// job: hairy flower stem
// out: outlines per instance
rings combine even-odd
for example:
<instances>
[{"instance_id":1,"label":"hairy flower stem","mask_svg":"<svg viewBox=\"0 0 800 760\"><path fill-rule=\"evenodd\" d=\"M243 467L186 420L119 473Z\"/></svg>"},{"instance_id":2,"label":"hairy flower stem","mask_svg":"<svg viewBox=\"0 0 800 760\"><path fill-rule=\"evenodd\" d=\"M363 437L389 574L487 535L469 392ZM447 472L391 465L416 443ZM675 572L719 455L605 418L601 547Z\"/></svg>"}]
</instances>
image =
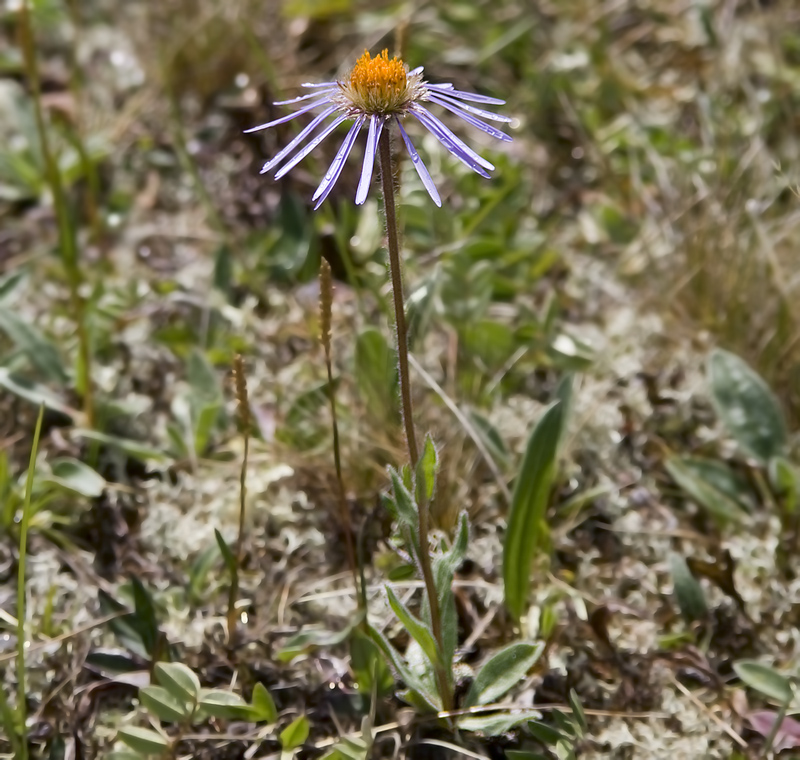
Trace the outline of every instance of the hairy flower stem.
<instances>
[{"instance_id":1,"label":"hairy flower stem","mask_svg":"<svg viewBox=\"0 0 800 760\"><path fill-rule=\"evenodd\" d=\"M413 471L419 459L417 443L413 425L413 413L410 387L408 349L402 277L394 186L394 170L391 152L390 129L384 129L379 142L380 171L386 222L389 259L394 305L402 413L410 462ZM428 538L430 520L428 503L424 501L418 505L419 515L419 561L427 593L430 611L432 630L440 652L444 652L439 603L432 570ZM440 662L436 667L436 676L444 710L452 709L452 697L449 680L443 666Z\"/></svg>"}]
</instances>

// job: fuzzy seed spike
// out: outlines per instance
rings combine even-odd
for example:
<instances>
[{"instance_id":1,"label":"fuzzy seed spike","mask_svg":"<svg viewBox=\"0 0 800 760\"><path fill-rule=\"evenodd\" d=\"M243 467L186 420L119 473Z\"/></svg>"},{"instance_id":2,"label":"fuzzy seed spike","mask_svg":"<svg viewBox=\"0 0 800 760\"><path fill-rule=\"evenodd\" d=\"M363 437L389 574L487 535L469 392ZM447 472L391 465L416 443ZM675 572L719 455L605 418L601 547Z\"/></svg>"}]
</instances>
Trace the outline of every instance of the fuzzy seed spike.
<instances>
[{"instance_id":1,"label":"fuzzy seed spike","mask_svg":"<svg viewBox=\"0 0 800 760\"><path fill-rule=\"evenodd\" d=\"M233 376L235 395L237 403L237 413L243 429L248 430L251 422L247 384L243 355L235 354L232 372Z\"/></svg>"}]
</instances>

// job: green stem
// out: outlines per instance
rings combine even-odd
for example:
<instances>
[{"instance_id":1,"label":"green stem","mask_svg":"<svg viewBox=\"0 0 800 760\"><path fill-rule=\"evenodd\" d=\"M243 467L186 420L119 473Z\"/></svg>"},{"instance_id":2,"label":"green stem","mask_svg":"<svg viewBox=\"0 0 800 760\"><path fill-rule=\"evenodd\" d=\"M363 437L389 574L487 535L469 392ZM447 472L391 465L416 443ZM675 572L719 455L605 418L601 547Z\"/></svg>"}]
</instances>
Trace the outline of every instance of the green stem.
<instances>
[{"instance_id":1,"label":"green stem","mask_svg":"<svg viewBox=\"0 0 800 760\"><path fill-rule=\"evenodd\" d=\"M91 374L91 356L88 332L86 328L86 302L79 292L83 280L79 265L76 239L61 179L60 171L50 148L41 102L40 80L29 7L30 0L26 0L19 9L20 43L33 102L35 119L42 157L55 208L58 223L60 250L69 285L71 307L76 321L79 349L79 371L76 386L82 397L87 427L94 428L94 407Z\"/></svg>"},{"instance_id":2,"label":"green stem","mask_svg":"<svg viewBox=\"0 0 800 760\"><path fill-rule=\"evenodd\" d=\"M25 677L26 673L25 662L25 651L26 635L25 631L26 611L25 589L27 549L27 539L30 522L33 485L36 461L44 411L44 406L40 406L31 451L26 481L25 497L20 526L17 595L17 677L18 708L21 733L20 760L27 760L28 754L26 721L27 715Z\"/></svg>"},{"instance_id":3,"label":"green stem","mask_svg":"<svg viewBox=\"0 0 800 760\"><path fill-rule=\"evenodd\" d=\"M403 289L394 185L394 173L389 128L384 128L379 143L380 172L386 221L389 261L394 304L399 375L402 411L410 463L413 472L419 458L417 444L413 423L413 410L410 390L408 348ZM432 630L440 652L444 652L440 609L432 570L428 538L430 520L429 506L427 502L418 504L419 516L419 561L428 598ZM444 710L452 709L452 698L449 679L443 667L440 663L435 670Z\"/></svg>"}]
</instances>

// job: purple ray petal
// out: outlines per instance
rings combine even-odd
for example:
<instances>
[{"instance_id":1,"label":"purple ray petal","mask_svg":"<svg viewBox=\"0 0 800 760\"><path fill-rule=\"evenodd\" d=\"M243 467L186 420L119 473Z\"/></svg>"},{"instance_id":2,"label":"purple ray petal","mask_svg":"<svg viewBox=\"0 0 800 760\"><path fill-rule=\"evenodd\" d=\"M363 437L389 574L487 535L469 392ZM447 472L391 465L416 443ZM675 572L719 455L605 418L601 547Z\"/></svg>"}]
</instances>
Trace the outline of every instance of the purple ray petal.
<instances>
[{"instance_id":1,"label":"purple ray petal","mask_svg":"<svg viewBox=\"0 0 800 760\"><path fill-rule=\"evenodd\" d=\"M424 125L439 141L450 153L475 172L486 178L490 178L490 175L463 150L441 130L433 120L429 118L429 114L413 108L408 111Z\"/></svg>"},{"instance_id":2,"label":"purple ray petal","mask_svg":"<svg viewBox=\"0 0 800 760\"><path fill-rule=\"evenodd\" d=\"M307 88L312 88L331 87L339 84L334 81L333 82L313 83L302 83L301 86Z\"/></svg>"},{"instance_id":3,"label":"purple ray petal","mask_svg":"<svg viewBox=\"0 0 800 760\"><path fill-rule=\"evenodd\" d=\"M260 172L262 174L266 173L276 166L297 147L298 147L303 140L310 135L317 126L337 110L338 106L331 106L312 120L297 136L278 153L274 157L264 164Z\"/></svg>"},{"instance_id":4,"label":"purple ray petal","mask_svg":"<svg viewBox=\"0 0 800 760\"><path fill-rule=\"evenodd\" d=\"M415 115L424 117L426 125L440 140L445 139L456 147L459 153L464 155L469 158L471 162L488 170L494 170L495 168L491 163L478 154L452 132L446 125L423 106L416 104L411 110Z\"/></svg>"},{"instance_id":5,"label":"purple ray petal","mask_svg":"<svg viewBox=\"0 0 800 760\"><path fill-rule=\"evenodd\" d=\"M437 91L434 93L430 93L429 97L434 98L438 98L446 100L464 111L477 116L491 120L507 123L513 122L513 118L508 116L484 110L461 102L443 91Z\"/></svg>"},{"instance_id":6,"label":"purple ray petal","mask_svg":"<svg viewBox=\"0 0 800 760\"><path fill-rule=\"evenodd\" d=\"M447 101L434 96L430 96L431 102L435 102L459 116L463 120L492 136L496 138L510 143L513 139L508 135L492 126L485 123L473 116L463 111Z\"/></svg>"},{"instance_id":7,"label":"purple ray petal","mask_svg":"<svg viewBox=\"0 0 800 760\"><path fill-rule=\"evenodd\" d=\"M402 126L399 118L395 117L395 121L399 129L401 136L410 155L415 169L428 193L434 202L440 208L442 204L439 194L427 169L410 139Z\"/></svg>"},{"instance_id":8,"label":"purple ray petal","mask_svg":"<svg viewBox=\"0 0 800 760\"><path fill-rule=\"evenodd\" d=\"M276 106L292 104L301 101L307 100L311 98L318 97L324 93L317 90L317 92L310 93L291 99L282 101L272 102ZM334 92L336 88L330 88L327 92Z\"/></svg>"},{"instance_id":9,"label":"purple ray petal","mask_svg":"<svg viewBox=\"0 0 800 760\"><path fill-rule=\"evenodd\" d=\"M454 89L452 84L445 83L443 84L427 84L428 89L446 89L448 94L461 99L474 102L478 102L488 104L501 105L506 104L504 100L499 99L474 93L470 93Z\"/></svg>"},{"instance_id":10,"label":"purple ray petal","mask_svg":"<svg viewBox=\"0 0 800 760\"><path fill-rule=\"evenodd\" d=\"M279 179L283 176L312 151L340 124L348 117L345 115L340 115L332 122L316 137L312 140L302 149L286 164L275 173L274 178Z\"/></svg>"},{"instance_id":11,"label":"purple ray petal","mask_svg":"<svg viewBox=\"0 0 800 760\"><path fill-rule=\"evenodd\" d=\"M366 118L365 116L359 116L352 126L324 177L320 184L312 196L312 200L318 200L314 208L316 210L326 198L334 186L340 175L346 160L353 146L363 124Z\"/></svg>"},{"instance_id":12,"label":"purple ray petal","mask_svg":"<svg viewBox=\"0 0 800 760\"><path fill-rule=\"evenodd\" d=\"M331 100L327 97L325 97L306 105L300 109L288 115L267 123L245 130L244 133L251 133L269 128L276 125L289 121L321 105L329 104Z\"/></svg>"},{"instance_id":13,"label":"purple ray petal","mask_svg":"<svg viewBox=\"0 0 800 760\"><path fill-rule=\"evenodd\" d=\"M420 73L424 70L424 66L420 66L408 72L408 76L413 76Z\"/></svg>"},{"instance_id":14,"label":"purple ray petal","mask_svg":"<svg viewBox=\"0 0 800 760\"><path fill-rule=\"evenodd\" d=\"M356 205L361 205L365 202L371 182L376 151L384 123L383 117L374 115L370 119L369 131L367 139L364 158L361 175L355 199Z\"/></svg>"}]
</instances>

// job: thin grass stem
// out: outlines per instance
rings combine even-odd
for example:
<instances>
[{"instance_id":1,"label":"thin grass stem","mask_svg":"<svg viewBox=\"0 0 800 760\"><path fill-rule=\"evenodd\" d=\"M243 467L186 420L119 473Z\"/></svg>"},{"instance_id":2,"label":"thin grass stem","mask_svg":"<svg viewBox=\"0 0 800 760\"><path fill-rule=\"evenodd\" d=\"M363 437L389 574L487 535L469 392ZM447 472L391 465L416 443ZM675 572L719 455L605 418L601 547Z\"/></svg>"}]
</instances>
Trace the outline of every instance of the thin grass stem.
<instances>
[{"instance_id":1,"label":"thin grass stem","mask_svg":"<svg viewBox=\"0 0 800 760\"><path fill-rule=\"evenodd\" d=\"M22 752L20 744L20 738L17 733L17 717L8 702L4 690L0 687L0 726L4 727L8 740L11 745L12 751L14 757L22 757Z\"/></svg>"},{"instance_id":2,"label":"thin grass stem","mask_svg":"<svg viewBox=\"0 0 800 760\"><path fill-rule=\"evenodd\" d=\"M88 330L86 326L86 302L80 293L83 277L80 269L75 232L63 187L61 174L50 147L41 101L41 88L34 36L30 14L30 0L26 0L19 8L19 33L26 74L32 97L37 131L48 183L52 194L58 225L60 251L68 282L71 307L76 324L79 354L76 387L82 398L87 427L93 428L95 423L92 377L92 361Z\"/></svg>"},{"instance_id":3,"label":"thin grass stem","mask_svg":"<svg viewBox=\"0 0 800 760\"><path fill-rule=\"evenodd\" d=\"M20 527L17 590L17 678L18 708L21 737L18 757L22 760L28 760L27 734L26 676L25 655L26 634L25 630L26 614L26 602L25 597L26 577L27 541L30 522L34 474L44 413L44 405L40 407L34 434L26 481L25 495Z\"/></svg>"},{"instance_id":4,"label":"thin grass stem","mask_svg":"<svg viewBox=\"0 0 800 760\"><path fill-rule=\"evenodd\" d=\"M234 645L236 638L238 619L236 604L239 588L239 574L243 557L244 535L246 507L246 482L249 452L250 411L243 357L238 353L234 359L234 379L238 413L243 432L244 444L239 483L240 488L238 532L235 549L235 565L233 569L229 591L227 620L229 644Z\"/></svg>"},{"instance_id":5,"label":"thin grass stem","mask_svg":"<svg viewBox=\"0 0 800 760\"><path fill-rule=\"evenodd\" d=\"M332 370L331 325L331 317L333 293L332 274L330 266L324 258L320 261L320 337L325 353L328 396L331 413L334 459L337 483L341 528L345 535L346 551L360 610L365 613L366 606L362 604L363 596L359 591L359 572L353 540L353 527L349 508L347 504L341 461L341 451L334 384Z\"/></svg>"}]
</instances>

